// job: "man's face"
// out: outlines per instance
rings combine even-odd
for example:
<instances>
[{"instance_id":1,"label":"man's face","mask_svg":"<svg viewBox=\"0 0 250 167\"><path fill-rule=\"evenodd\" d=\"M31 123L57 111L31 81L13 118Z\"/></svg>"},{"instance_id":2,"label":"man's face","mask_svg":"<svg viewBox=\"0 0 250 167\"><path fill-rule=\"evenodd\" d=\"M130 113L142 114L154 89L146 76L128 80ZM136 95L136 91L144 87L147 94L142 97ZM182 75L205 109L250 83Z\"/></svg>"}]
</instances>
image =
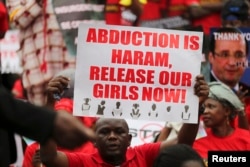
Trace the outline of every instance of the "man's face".
<instances>
[{"instance_id":1,"label":"man's face","mask_svg":"<svg viewBox=\"0 0 250 167\"><path fill-rule=\"evenodd\" d=\"M104 160L105 161L112 164L114 160L124 160L126 153L127 148L130 144L131 140L131 135L129 135L129 132L127 124L125 120L119 119L101 119L97 121L96 126L96 137L97 135L96 142L96 146L99 151L100 154Z\"/></svg>"},{"instance_id":2,"label":"man's face","mask_svg":"<svg viewBox=\"0 0 250 167\"><path fill-rule=\"evenodd\" d=\"M231 87L233 87L238 83L242 76L244 72L245 68L243 65L239 65L241 62L241 64L247 60L246 51L246 44L244 39L240 36L238 36L238 39L230 40L223 39L223 40L220 39L215 41L215 53L209 53L209 60L212 67L212 69L216 77L222 82L226 84Z\"/></svg>"}]
</instances>

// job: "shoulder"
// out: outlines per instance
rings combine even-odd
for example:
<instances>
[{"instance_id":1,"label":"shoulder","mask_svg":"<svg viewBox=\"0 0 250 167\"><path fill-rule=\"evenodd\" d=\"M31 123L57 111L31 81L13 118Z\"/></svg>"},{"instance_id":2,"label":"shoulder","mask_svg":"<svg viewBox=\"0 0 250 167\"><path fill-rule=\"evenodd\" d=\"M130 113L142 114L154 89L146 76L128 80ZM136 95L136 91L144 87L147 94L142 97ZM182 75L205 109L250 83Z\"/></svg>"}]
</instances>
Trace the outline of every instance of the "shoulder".
<instances>
[{"instance_id":1,"label":"shoulder","mask_svg":"<svg viewBox=\"0 0 250 167\"><path fill-rule=\"evenodd\" d=\"M160 147L161 143L159 142L157 143L148 143L132 147L129 147L128 149L128 153L131 152L136 152L134 153L143 152L149 152L154 151L152 152L159 151L160 149Z\"/></svg>"},{"instance_id":2,"label":"shoulder","mask_svg":"<svg viewBox=\"0 0 250 167\"><path fill-rule=\"evenodd\" d=\"M79 164L83 165L85 164L87 166L94 166L94 164L99 163L103 163L103 161L100 156L98 152L96 152L92 154L82 153L78 152L72 153L73 152L69 153L71 152L65 152L65 154L67 158L70 165L68 166L75 166L76 164L79 165Z\"/></svg>"},{"instance_id":3,"label":"shoulder","mask_svg":"<svg viewBox=\"0 0 250 167\"><path fill-rule=\"evenodd\" d=\"M250 135L249 130L239 128L235 128L235 132L234 132L238 137L238 135L241 136L241 135L248 136L250 137Z\"/></svg>"}]
</instances>

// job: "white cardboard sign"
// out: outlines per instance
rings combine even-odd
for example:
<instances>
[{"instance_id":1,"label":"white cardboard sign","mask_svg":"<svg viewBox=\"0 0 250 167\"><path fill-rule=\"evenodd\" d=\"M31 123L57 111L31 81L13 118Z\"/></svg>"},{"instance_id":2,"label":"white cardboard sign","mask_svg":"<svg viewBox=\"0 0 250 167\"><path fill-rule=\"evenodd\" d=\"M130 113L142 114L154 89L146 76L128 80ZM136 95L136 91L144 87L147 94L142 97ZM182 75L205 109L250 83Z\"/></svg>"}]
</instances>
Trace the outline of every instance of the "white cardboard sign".
<instances>
[{"instance_id":1,"label":"white cardboard sign","mask_svg":"<svg viewBox=\"0 0 250 167\"><path fill-rule=\"evenodd\" d=\"M200 67L202 59L202 42L203 36L202 32L183 31L159 29L137 27L104 25L91 25L82 23L79 27L78 36L77 57L74 96L74 109L73 114L79 116L91 116L158 121L168 121L194 123L197 122L198 114L198 98L194 94L193 89L195 78L200 72Z\"/></svg>"}]
</instances>

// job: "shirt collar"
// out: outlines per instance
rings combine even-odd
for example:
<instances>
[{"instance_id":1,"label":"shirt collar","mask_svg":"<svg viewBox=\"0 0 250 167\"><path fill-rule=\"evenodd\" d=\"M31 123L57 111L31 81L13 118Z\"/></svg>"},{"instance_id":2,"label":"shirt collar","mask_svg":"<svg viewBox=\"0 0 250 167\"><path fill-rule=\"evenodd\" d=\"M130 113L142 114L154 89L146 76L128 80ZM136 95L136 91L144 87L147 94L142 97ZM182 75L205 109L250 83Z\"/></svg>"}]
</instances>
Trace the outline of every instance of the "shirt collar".
<instances>
[{"instance_id":1,"label":"shirt collar","mask_svg":"<svg viewBox=\"0 0 250 167\"><path fill-rule=\"evenodd\" d=\"M121 166L126 163L127 163L132 160L135 156L135 153L131 147L130 146L127 150L126 156L126 160L123 164L119 165ZM105 164L105 166L108 166L113 167L113 166L103 161L103 160L100 155L98 151L94 153L92 157L94 161L95 161L100 164ZM114 167L118 167L120 166L116 166Z\"/></svg>"}]
</instances>

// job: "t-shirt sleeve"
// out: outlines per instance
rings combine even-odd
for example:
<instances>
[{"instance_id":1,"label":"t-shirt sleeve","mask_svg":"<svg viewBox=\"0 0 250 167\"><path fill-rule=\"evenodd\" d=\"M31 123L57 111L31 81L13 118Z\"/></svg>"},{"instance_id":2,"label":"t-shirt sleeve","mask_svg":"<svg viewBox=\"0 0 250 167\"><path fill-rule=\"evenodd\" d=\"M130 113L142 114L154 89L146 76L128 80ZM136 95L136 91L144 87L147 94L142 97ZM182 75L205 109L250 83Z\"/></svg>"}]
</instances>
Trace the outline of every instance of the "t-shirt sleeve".
<instances>
[{"instance_id":1,"label":"t-shirt sleeve","mask_svg":"<svg viewBox=\"0 0 250 167\"><path fill-rule=\"evenodd\" d=\"M84 167L84 163L83 160L84 160L83 158L84 154L79 153L75 153L65 152L66 157L67 155L68 161L68 166L71 167Z\"/></svg>"},{"instance_id":2,"label":"t-shirt sleeve","mask_svg":"<svg viewBox=\"0 0 250 167\"><path fill-rule=\"evenodd\" d=\"M25 167L33 167L32 160L33 156L34 156L36 151L38 148L38 143L33 143L33 144L26 147L24 155L23 162L22 166Z\"/></svg>"},{"instance_id":3,"label":"t-shirt sleeve","mask_svg":"<svg viewBox=\"0 0 250 167\"><path fill-rule=\"evenodd\" d=\"M160 145L161 143L159 142L157 143L151 143L145 144L138 146L134 147L134 149L144 157L145 157L145 162L146 160L147 167L152 167L154 162L156 158L159 154L160 149Z\"/></svg>"}]
</instances>

